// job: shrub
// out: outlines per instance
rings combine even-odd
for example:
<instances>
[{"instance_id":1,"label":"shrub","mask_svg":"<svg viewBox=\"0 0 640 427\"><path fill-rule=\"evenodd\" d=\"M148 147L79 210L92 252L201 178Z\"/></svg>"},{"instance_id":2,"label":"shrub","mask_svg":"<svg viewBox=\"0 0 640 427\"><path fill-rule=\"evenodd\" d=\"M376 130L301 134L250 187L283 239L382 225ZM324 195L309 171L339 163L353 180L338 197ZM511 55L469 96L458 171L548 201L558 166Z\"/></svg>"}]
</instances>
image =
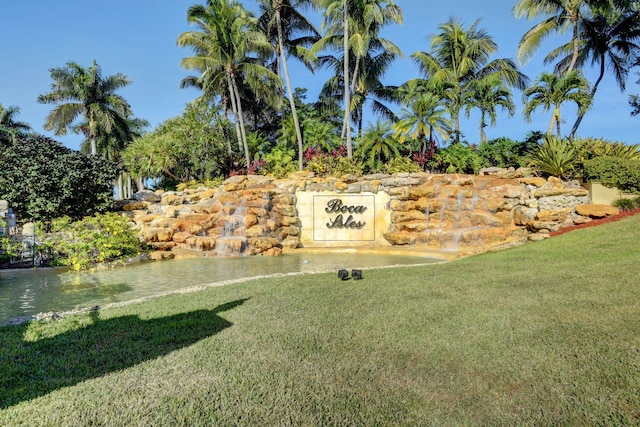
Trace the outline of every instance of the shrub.
<instances>
[{"instance_id":1,"label":"shrub","mask_svg":"<svg viewBox=\"0 0 640 427\"><path fill-rule=\"evenodd\" d=\"M508 138L503 137L483 142L478 146L478 154L482 160L483 166L491 166L503 168L513 167L517 168L524 165L525 162L523 157L525 150L525 145L517 142Z\"/></svg>"},{"instance_id":2,"label":"shrub","mask_svg":"<svg viewBox=\"0 0 640 427\"><path fill-rule=\"evenodd\" d=\"M446 173L459 173L474 174L478 172L482 166L482 161L478 153L473 147L463 143L454 143L445 148L438 150L433 160L435 168Z\"/></svg>"},{"instance_id":3,"label":"shrub","mask_svg":"<svg viewBox=\"0 0 640 427\"><path fill-rule=\"evenodd\" d=\"M580 153L576 146L566 139L561 139L551 135L545 135L543 138L543 144L531 151L528 157L528 165L540 172L561 178L573 176L580 163Z\"/></svg>"},{"instance_id":4,"label":"shrub","mask_svg":"<svg viewBox=\"0 0 640 427\"><path fill-rule=\"evenodd\" d=\"M407 157L395 157L390 160L384 164L384 169L386 173L391 174L405 172L421 172L422 168L416 163Z\"/></svg>"},{"instance_id":5,"label":"shrub","mask_svg":"<svg viewBox=\"0 0 640 427\"><path fill-rule=\"evenodd\" d=\"M622 211L631 211L640 208L640 196L632 199L626 198L617 199L613 201L612 205L618 208Z\"/></svg>"},{"instance_id":6,"label":"shrub","mask_svg":"<svg viewBox=\"0 0 640 427\"><path fill-rule=\"evenodd\" d=\"M267 162L261 170L261 174L270 175L279 178L285 178L288 174L297 170L297 161L294 161L295 152L293 149L281 147L276 147L271 152L266 155L264 159Z\"/></svg>"},{"instance_id":7,"label":"shrub","mask_svg":"<svg viewBox=\"0 0 640 427\"><path fill-rule=\"evenodd\" d=\"M69 217L60 218L54 221L52 232L44 239L44 244L54 255L53 264L69 266L75 270L85 269L98 263L109 262L139 254L145 248L139 240L135 232L130 226L126 218L114 213L106 213L83 218L83 220L72 222Z\"/></svg>"},{"instance_id":8,"label":"shrub","mask_svg":"<svg viewBox=\"0 0 640 427\"><path fill-rule=\"evenodd\" d=\"M584 162L584 179L588 181L597 181L607 186L616 187L622 191L632 193L640 194L640 161L617 157L607 156L599 156Z\"/></svg>"}]
</instances>

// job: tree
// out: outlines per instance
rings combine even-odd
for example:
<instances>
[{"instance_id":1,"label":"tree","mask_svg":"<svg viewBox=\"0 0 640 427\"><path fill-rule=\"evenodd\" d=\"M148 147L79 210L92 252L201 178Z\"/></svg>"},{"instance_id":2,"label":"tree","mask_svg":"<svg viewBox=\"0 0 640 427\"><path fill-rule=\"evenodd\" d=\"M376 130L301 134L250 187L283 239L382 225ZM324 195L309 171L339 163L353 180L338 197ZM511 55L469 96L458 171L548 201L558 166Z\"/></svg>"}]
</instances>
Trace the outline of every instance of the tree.
<instances>
[{"instance_id":1,"label":"tree","mask_svg":"<svg viewBox=\"0 0 640 427\"><path fill-rule=\"evenodd\" d=\"M190 24L197 26L198 30L184 32L177 39L178 46L193 48L195 56L183 58L181 65L187 69L200 71L199 83L206 93L219 93L225 84L235 118L238 143L244 152L247 167L251 161L247 141L240 90L241 82L245 82L257 95L266 96L265 92L281 86L281 81L277 75L264 66L264 58L273 54L273 49L264 34L258 30L256 18L243 7L241 3L233 0L208 0L206 5L193 5L188 9L187 19Z\"/></svg>"},{"instance_id":2,"label":"tree","mask_svg":"<svg viewBox=\"0 0 640 427\"><path fill-rule=\"evenodd\" d=\"M20 139L13 145L5 148L0 159L0 199L10 200L13 208L19 218L45 222L45 228L50 227L52 219L65 216L78 219L108 210L112 204L112 184L118 173L116 165L101 156L86 156L77 151L71 150L48 138L35 135L30 135Z\"/></svg>"},{"instance_id":3,"label":"tree","mask_svg":"<svg viewBox=\"0 0 640 427\"><path fill-rule=\"evenodd\" d=\"M479 129L480 129L480 142L486 142L486 134L484 128L487 126L486 119L487 114L490 120L490 126L495 126L497 117L496 108L500 107L508 112L510 116L514 116L516 107L512 99L512 95L510 90L506 88L502 81L494 76L474 81L470 83L467 105L467 117L469 117L471 108L476 108L480 110L481 114Z\"/></svg>"},{"instance_id":4,"label":"tree","mask_svg":"<svg viewBox=\"0 0 640 427\"><path fill-rule=\"evenodd\" d=\"M338 47L339 42L342 42L342 74L343 98L345 109L343 130L346 136L347 157L352 157L353 148L350 131L351 127L352 95L360 77L361 62L371 48L372 41L377 39L389 52L392 48L392 43L378 37L381 28L390 23L402 23L402 10L391 0L319 0L318 2L325 10L325 25L327 32L324 38L314 46L314 51L320 51L326 46ZM351 59L352 55L355 63L352 75L351 73Z\"/></svg>"},{"instance_id":5,"label":"tree","mask_svg":"<svg viewBox=\"0 0 640 427\"><path fill-rule=\"evenodd\" d=\"M518 69L512 60L504 58L489 60L492 55L497 52L497 45L491 36L484 30L477 28L479 21L475 21L469 28L465 29L462 24L454 20L451 20L440 26L440 33L431 38L431 52L417 52L411 55L414 61L426 78L432 80L436 83L449 85L444 94L454 127L454 141L459 142L461 136L459 117L460 111L466 104L471 86L474 81L490 77L498 79L507 86L522 89L526 86L527 78Z\"/></svg>"},{"instance_id":6,"label":"tree","mask_svg":"<svg viewBox=\"0 0 640 427\"><path fill-rule=\"evenodd\" d=\"M122 132L126 131L127 123L126 119L132 115L131 107L124 98L116 93L117 90L130 84L129 78L120 73L102 78L101 69L94 59L93 65L87 69L74 62L69 62L63 67L49 69L53 81L50 92L37 97L39 103L57 104L47 117L44 126L45 130L53 130L56 135L66 135L68 130L82 131L91 142L91 155L98 154L97 145L98 128L102 129L105 133L109 134L118 130ZM73 123L81 116L87 125L78 128Z\"/></svg>"},{"instance_id":7,"label":"tree","mask_svg":"<svg viewBox=\"0 0 640 427\"><path fill-rule=\"evenodd\" d=\"M523 101L525 105L523 112L525 117L529 122L531 119L531 115L538 107L542 106L544 111L552 110L552 115L547 132L548 135L552 133L554 124L556 125L557 133L557 137L561 139L561 124L560 107L564 102L573 101L576 105L578 109L578 114L582 113L589 109L591 105L591 100L589 84L579 71L574 70L567 74L562 76L552 73L542 73L535 83L523 92Z\"/></svg>"},{"instance_id":8,"label":"tree","mask_svg":"<svg viewBox=\"0 0 640 427\"><path fill-rule=\"evenodd\" d=\"M0 102L0 146L15 143L18 138L23 136L32 129L27 123L15 120L15 117L20 111L19 107L15 106L10 106L5 109Z\"/></svg>"},{"instance_id":9,"label":"tree","mask_svg":"<svg viewBox=\"0 0 640 427\"><path fill-rule=\"evenodd\" d=\"M295 104L287 60L287 54L294 53L294 57L302 58L297 49L299 46L310 45L319 39L319 34L310 22L299 13L296 9L300 2L293 3L288 0L259 0L263 13L261 19L266 21L267 36L270 29L276 27L276 64L281 63L284 72L288 98L292 116L298 148L298 156L299 170L303 170L303 141L301 128ZM293 31L300 31L311 36L292 40ZM278 74L281 68L278 64L277 68ZM268 18L273 15L273 20Z\"/></svg>"},{"instance_id":10,"label":"tree","mask_svg":"<svg viewBox=\"0 0 640 427\"><path fill-rule=\"evenodd\" d=\"M412 141L417 141L420 146L420 153L423 154L428 150L429 146L435 145L436 136L446 140L451 130L451 126L447 114L443 99L433 92L415 87L415 82L408 82L403 89L409 91L402 103L407 106L403 108L399 114L399 119L394 126L395 130L394 136L398 138L401 142ZM407 89L407 84L409 88L414 85L413 89Z\"/></svg>"},{"instance_id":11,"label":"tree","mask_svg":"<svg viewBox=\"0 0 640 427\"><path fill-rule=\"evenodd\" d=\"M187 105L182 115L165 121L152 132L135 139L122 153L124 165L136 178L157 178L175 184L193 179L203 181L224 175L225 166L225 147L229 124L219 110L212 109L205 100L197 100Z\"/></svg>"},{"instance_id":12,"label":"tree","mask_svg":"<svg viewBox=\"0 0 640 427\"><path fill-rule=\"evenodd\" d=\"M363 159L368 164L371 169L376 169L376 165L381 165L392 158L400 156L400 145L393 136L394 129L392 122L377 120L375 124L369 123L361 139L356 151L359 157Z\"/></svg>"}]
</instances>

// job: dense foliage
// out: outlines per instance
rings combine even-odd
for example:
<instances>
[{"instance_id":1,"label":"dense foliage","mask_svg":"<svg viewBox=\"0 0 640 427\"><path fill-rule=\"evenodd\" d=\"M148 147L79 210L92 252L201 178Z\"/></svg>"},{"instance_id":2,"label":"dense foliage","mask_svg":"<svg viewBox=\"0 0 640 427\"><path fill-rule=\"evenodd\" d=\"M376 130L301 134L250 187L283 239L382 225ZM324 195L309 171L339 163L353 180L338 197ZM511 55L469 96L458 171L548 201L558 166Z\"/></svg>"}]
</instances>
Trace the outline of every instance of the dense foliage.
<instances>
[{"instance_id":1,"label":"dense foliage","mask_svg":"<svg viewBox=\"0 0 640 427\"><path fill-rule=\"evenodd\" d=\"M42 136L27 136L0 151L0 198L10 201L12 207L18 218L44 222L46 229L53 219L66 215L74 219L79 219L87 215L105 211L111 206L113 194L112 184L117 175L117 170L114 164L99 156L88 157L76 151L66 148L57 142Z\"/></svg>"},{"instance_id":2,"label":"dense foliage","mask_svg":"<svg viewBox=\"0 0 640 427\"><path fill-rule=\"evenodd\" d=\"M584 179L590 181L598 181L605 185L616 187L622 191L632 193L640 194L640 160L634 160L608 156L600 156L584 162Z\"/></svg>"},{"instance_id":3,"label":"dense foliage","mask_svg":"<svg viewBox=\"0 0 640 427\"><path fill-rule=\"evenodd\" d=\"M114 213L107 213L94 215L75 222L68 217L60 218L54 222L51 232L44 240L44 245L53 255L52 264L68 266L75 270L85 269L98 263L109 262L139 254L144 249L135 232L130 226L126 218Z\"/></svg>"}]
</instances>

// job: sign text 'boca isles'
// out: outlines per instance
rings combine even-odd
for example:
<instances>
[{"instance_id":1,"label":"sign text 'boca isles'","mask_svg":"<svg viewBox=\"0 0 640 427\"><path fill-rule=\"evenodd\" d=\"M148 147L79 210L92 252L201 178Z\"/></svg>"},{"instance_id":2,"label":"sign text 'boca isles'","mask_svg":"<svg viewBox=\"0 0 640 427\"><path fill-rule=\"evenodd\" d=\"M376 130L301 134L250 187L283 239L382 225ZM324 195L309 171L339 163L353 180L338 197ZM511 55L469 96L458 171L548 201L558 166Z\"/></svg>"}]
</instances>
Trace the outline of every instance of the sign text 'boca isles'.
<instances>
[{"instance_id":1,"label":"sign text 'boca isles'","mask_svg":"<svg viewBox=\"0 0 640 427\"><path fill-rule=\"evenodd\" d=\"M357 205L344 205L341 199L336 198L329 201L324 211L329 214L339 214L327 223L326 224L327 228L332 229L361 229L366 225L366 221L356 221L353 216L355 214L362 214L367 210L367 206ZM347 218L344 217L345 214L349 214Z\"/></svg>"}]
</instances>

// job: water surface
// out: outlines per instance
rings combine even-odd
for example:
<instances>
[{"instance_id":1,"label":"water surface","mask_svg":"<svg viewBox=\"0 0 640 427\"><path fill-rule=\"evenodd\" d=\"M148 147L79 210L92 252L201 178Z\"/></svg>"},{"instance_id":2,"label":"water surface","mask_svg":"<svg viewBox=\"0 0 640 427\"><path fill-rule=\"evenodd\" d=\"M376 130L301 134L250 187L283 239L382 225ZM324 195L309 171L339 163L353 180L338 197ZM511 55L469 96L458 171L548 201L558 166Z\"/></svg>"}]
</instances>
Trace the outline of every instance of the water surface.
<instances>
[{"instance_id":1,"label":"water surface","mask_svg":"<svg viewBox=\"0 0 640 427\"><path fill-rule=\"evenodd\" d=\"M19 271L0 271L0 322L16 317L31 316L41 312L62 311L130 300L198 285L248 277L281 273L310 272L395 265L422 264L441 260L414 256L346 253L296 253L275 257L256 256L233 258L201 258L142 263L125 267L87 272L63 272L51 269L39 269Z\"/></svg>"}]
</instances>

